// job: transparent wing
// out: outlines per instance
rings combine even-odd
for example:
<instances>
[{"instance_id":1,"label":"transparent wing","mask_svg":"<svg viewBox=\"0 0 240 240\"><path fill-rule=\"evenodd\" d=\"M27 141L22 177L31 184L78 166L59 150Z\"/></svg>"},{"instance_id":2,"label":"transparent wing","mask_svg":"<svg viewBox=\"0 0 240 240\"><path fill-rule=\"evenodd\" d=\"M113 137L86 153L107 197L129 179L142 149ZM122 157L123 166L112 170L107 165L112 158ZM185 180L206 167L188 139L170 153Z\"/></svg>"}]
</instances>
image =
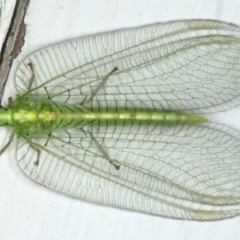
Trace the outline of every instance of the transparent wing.
<instances>
[{"instance_id":1,"label":"transparent wing","mask_svg":"<svg viewBox=\"0 0 240 240\"><path fill-rule=\"evenodd\" d=\"M53 132L50 137L38 136L28 140L19 139L17 145L17 163L25 174L35 181L50 188L81 199L123 208L169 217L202 220L213 220L233 217L240 213L240 200L239 171L240 167L239 132L223 126L214 124L206 124L202 126L156 126L152 123L144 126L111 125L89 124L82 129L75 129ZM36 52L25 59L18 67L15 78L18 94L27 92L32 73L27 63L32 62L35 76L31 92L35 97L44 95L56 102L78 103L90 97L104 77L110 73L114 67L118 67L118 71L112 74L90 104L94 107L129 107L178 110L185 110L195 112L213 112L228 109L239 104L240 47L239 42L239 27L222 22L195 20L163 23L85 37L54 45ZM94 141L89 132L103 148L108 157L104 156ZM38 167L34 163L37 158L36 148L41 150ZM109 160L120 166L119 170L115 169Z\"/></svg>"},{"instance_id":2,"label":"transparent wing","mask_svg":"<svg viewBox=\"0 0 240 240\"><path fill-rule=\"evenodd\" d=\"M113 73L92 101L93 106L117 107L121 105L133 107L179 110L190 110L194 112L208 113L228 109L239 104L240 80L240 27L232 24L209 20L192 20L188 21L178 21L155 24L137 28L125 29L118 31L83 37L45 48L30 55L21 63L16 73L15 79L18 93L26 92L31 74L28 63L32 62L36 76L34 80L32 93L36 96L38 94L46 94L45 86L53 101L82 102L85 97L89 98L101 81L114 67L118 67L118 71Z\"/></svg>"},{"instance_id":3,"label":"transparent wing","mask_svg":"<svg viewBox=\"0 0 240 240\"><path fill-rule=\"evenodd\" d=\"M199 220L215 220L233 217L240 214L240 147L239 132L223 126L214 124L205 124L205 126L176 126L162 127L151 125L143 127L137 126L97 126L89 125L85 127L85 132L90 131L107 153L110 159L121 167L117 171L113 166L101 153L91 137L87 136L79 129L64 131L54 132L50 139L34 138L31 144L41 149L39 165L35 165L37 152L20 138L17 145L17 162L19 166L26 175L42 185L77 198L121 208L169 217Z\"/></svg>"}]
</instances>

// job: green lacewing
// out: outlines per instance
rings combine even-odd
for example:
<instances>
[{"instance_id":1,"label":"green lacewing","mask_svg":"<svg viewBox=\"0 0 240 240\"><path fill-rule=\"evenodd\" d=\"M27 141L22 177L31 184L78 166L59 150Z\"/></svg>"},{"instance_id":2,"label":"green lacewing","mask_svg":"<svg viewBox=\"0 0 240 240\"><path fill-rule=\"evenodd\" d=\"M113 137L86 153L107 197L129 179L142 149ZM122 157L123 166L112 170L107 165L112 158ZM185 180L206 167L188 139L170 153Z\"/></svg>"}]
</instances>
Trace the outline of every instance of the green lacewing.
<instances>
[{"instance_id":1,"label":"green lacewing","mask_svg":"<svg viewBox=\"0 0 240 240\"><path fill-rule=\"evenodd\" d=\"M230 127L210 122L203 114L223 111L239 105L240 81L240 27L232 24L211 20L183 20L155 24L82 37L59 43L34 52L23 60L16 69L14 76L17 95L16 99L9 98L9 108L0 108L0 124L13 126L13 130L9 140L2 149L1 154L11 143L16 142L16 158L18 166L32 180L53 190L88 201L165 217L195 220L218 220L240 215L240 133Z\"/></svg>"}]
</instances>

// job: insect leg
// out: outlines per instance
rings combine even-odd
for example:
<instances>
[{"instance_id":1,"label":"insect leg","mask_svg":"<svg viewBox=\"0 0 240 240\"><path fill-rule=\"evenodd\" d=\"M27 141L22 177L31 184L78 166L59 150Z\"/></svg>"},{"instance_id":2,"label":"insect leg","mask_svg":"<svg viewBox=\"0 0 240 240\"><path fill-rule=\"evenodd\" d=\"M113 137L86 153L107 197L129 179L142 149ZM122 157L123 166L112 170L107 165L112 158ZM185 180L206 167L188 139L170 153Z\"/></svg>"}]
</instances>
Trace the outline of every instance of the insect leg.
<instances>
[{"instance_id":1,"label":"insect leg","mask_svg":"<svg viewBox=\"0 0 240 240\"><path fill-rule=\"evenodd\" d=\"M31 144L30 143L30 147L34 149L37 153L37 157L35 161L34 160L34 165L38 166L40 157L40 149L39 149L33 145Z\"/></svg>"},{"instance_id":2,"label":"insect leg","mask_svg":"<svg viewBox=\"0 0 240 240\"><path fill-rule=\"evenodd\" d=\"M35 146L33 142L31 142L31 140L29 138L28 134L26 135L19 135L22 137L26 140L31 148L36 151L37 155L37 157L35 161L34 160L34 165L38 166L39 164L40 154L41 152L39 148Z\"/></svg>"},{"instance_id":3,"label":"insect leg","mask_svg":"<svg viewBox=\"0 0 240 240\"><path fill-rule=\"evenodd\" d=\"M32 75L29 82L28 89L28 90L32 90L31 89L35 76L34 69L32 63L30 63L32 62L28 63L28 65L31 71Z\"/></svg>"},{"instance_id":4,"label":"insect leg","mask_svg":"<svg viewBox=\"0 0 240 240\"><path fill-rule=\"evenodd\" d=\"M115 163L114 162L108 155L106 151L104 149L99 143L97 140L90 131L87 131L90 136L95 144L98 148L102 154L104 158L108 161L109 161L110 164L114 166L113 167L117 170L121 169L120 168L120 166Z\"/></svg>"},{"instance_id":5,"label":"insect leg","mask_svg":"<svg viewBox=\"0 0 240 240\"><path fill-rule=\"evenodd\" d=\"M9 138L9 140L5 145L0 151L0 155L7 149L12 142L14 138L15 134L15 131L13 130Z\"/></svg>"},{"instance_id":6,"label":"insect leg","mask_svg":"<svg viewBox=\"0 0 240 240\"><path fill-rule=\"evenodd\" d=\"M92 101L94 97L103 86L106 82L109 77L115 72L119 70L118 69L117 67L114 67L102 80L97 87L90 97L86 102L87 103L91 102Z\"/></svg>"}]
</instances>

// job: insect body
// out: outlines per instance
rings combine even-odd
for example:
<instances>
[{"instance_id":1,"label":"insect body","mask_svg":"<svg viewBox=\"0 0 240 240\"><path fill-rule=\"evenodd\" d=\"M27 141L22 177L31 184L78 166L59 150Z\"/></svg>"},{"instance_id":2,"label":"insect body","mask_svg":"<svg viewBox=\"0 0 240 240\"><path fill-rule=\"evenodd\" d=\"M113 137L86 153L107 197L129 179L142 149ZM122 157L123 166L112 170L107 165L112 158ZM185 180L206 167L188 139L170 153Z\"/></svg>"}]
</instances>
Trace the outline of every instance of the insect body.
<instances>
[{"instance_id":1,"label":"insect body","mask_svg":"<svg viewBox=\"0 0 240 240\"><path fill-rule=\"evenodd\" d=\"M174 218L201 220L215 220L237 216L240 212L240 149L240 135L238 131L229 127L209 122L202 114L223 111L239 105L240 75L240 27L218 21L192 20L154 24L142 27L89 36L57 44L35 52L22 61L15 73L15 84L18 94L15 100L9 99L9 108L0 110L0 124L14 126L9 140L3 148L1 154L17 138L16 159L19 166L26 175L35 181L50 188L77 198L108 205Z\"/></svg>"},{"instance_id":2,"label":"insect body","mask_svg":"<svg viewBox=\"0 0 240 240\"><path fill-rule=\"evenodd\" d=\"M50 133L58 129L73 128L77 126L83 126L94 121L109 121L109 123L119 121L129 122L136 125L139 122L154 122L157 124L200 124L208 121L206 118L196 115L186 114L179 112L155 111L139 109L119 109L117 110L104 108L100 111L93 109L90 110L86 108L68 104L58 104L46 99L37 101L25 100L20 97L13 102L12 108L0 110L1 125L18 126L23 132L34 133Z\"/></svg>"}]
</instances>

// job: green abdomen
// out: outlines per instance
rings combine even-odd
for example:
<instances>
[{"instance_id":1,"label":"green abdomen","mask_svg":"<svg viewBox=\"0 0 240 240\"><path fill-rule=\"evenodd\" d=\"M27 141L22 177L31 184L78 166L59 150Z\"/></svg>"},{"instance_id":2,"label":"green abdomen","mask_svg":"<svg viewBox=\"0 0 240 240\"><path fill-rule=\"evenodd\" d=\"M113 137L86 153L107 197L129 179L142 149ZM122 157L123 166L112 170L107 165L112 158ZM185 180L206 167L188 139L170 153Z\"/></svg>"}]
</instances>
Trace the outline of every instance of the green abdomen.
<instances>
[{"instance_id":1,"label":"green abdomen","mask_svg":"<svg viewBox=\"0 0 240 240\"><path fill-rule=\"evenodd\" d=\"M21 99L17 99L14 103L17 107L10 109L12 112L12 124L8 124L11 125L18 126L23 125L27 132L45 132L45 133L64 128L67 129L84 126L89 123L93 123L104 122L108 125L126 124L140 124L145 123L152 124L150 123L159 124L200 124L205 122L208 120L203 117L175 111L159 111L148 109L118 108L120 109L103 108L99 109L88 109L81 105L75 105L65 104L65 105L46 100L42 100L35 102L29 100L19 101Z\"/></svg>"}]
</instances>

